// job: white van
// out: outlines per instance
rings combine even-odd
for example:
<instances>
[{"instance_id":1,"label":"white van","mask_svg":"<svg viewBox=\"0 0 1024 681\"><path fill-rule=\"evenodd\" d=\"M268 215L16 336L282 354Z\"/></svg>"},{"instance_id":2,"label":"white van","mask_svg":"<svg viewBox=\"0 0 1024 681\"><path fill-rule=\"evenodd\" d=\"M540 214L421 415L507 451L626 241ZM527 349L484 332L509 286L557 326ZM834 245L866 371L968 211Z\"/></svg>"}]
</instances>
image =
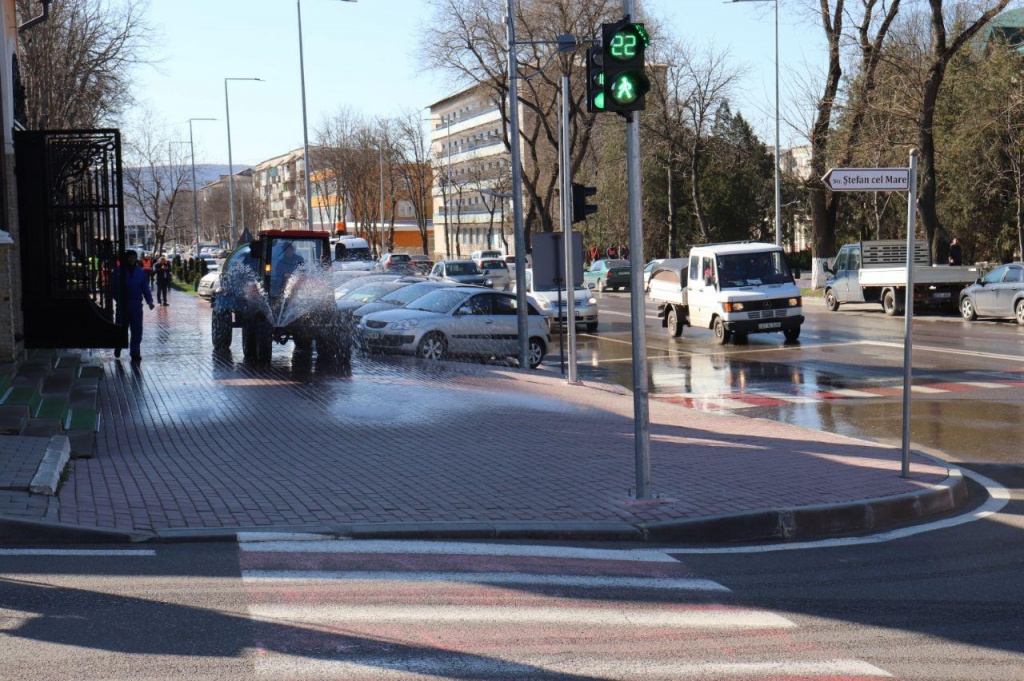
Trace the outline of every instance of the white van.
<instances>
[{"instance_id":1,"label":"white van","mask_svg":"<svg viewBox=\"0 0 1024 681\"><path fill-rule=\"evenodd\" d=\"M470 253L470 259L478 262L484 259L504 259L505 255L501 250L477 250Z\"/></svg>"},{"instance_id":2,"label":"white van","mask_svg":"<svg viewBox=\"0 0 1024 681\"><path fill-rule=\"evenodd\" d=\"M362 271L371 272L375 270L376 264L372 256L368 242L363 238L347 236L342 236L331 240L331 246L335 263L334 268L343 271Z\"/></svg>"},{"instance_id":3,"label":"white van","mask_svg":"<svg viewBox=\"0 0 1024 681\"><path fill-rule=\"evenodd\" d=\"M691 249L689 258L668 259L654 267L649 284L650 298L658 304L658 315L673 337L681 337L684 326L712 329L717 343L723 344L734 338L741 341L750 333L782 332L787 341L797 341L803 323L801 291L795 283L781 247L769 244L743 242L700 246Z\"/></svg>"}]
</instances>

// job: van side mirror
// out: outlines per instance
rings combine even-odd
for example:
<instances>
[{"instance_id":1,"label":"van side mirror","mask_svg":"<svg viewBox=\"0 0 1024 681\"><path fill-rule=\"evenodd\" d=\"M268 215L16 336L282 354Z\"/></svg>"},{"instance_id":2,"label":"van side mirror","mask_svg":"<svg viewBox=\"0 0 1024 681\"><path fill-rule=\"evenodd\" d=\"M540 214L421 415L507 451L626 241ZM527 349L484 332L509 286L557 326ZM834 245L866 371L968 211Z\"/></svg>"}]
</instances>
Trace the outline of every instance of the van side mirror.
<instances>
[{"instance_id":1,"label":"van side mirror","mask_svg":"<svg viewBox=\"0 0 1024 681\"><path fill-rule=\"evenodd\" d=\"M824 271L830 274L835 274L835 271L832 266L831 266L826 262L823 267Z\"/></svg>"}]
</instances>

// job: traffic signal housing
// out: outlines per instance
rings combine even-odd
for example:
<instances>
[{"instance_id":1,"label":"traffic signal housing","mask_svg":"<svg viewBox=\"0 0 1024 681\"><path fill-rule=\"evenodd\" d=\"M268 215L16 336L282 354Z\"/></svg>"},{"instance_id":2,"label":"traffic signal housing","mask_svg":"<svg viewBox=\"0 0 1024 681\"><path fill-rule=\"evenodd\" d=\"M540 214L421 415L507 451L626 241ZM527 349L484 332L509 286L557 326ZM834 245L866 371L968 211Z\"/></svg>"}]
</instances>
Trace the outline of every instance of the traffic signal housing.
<instances>
[{"instance_id":1,"label":"traffic signal housing","mask_svg":"<svg viewBox=\"0 0 1024 681\"><path fill-rule=\"evenodd\" d=\"M587 55L587 110L591 113L600 113L605 111L603 52L602 46L594 46L589 49Z\"/></svg>"},{"instance_id":2,"label":"traffic signal housing","mask_svg":"<svg viewBox=\"0 0 1024 681\"><path fill-rule=\"evenodd\" d=\"M643 24L623 20L602 25L602 46L604 110L620 113L626 113L645 109L645 95L650 88L650 83L645 71L645 49L649 42L649 36Z\"/></svg>"},{"instance_id":3,"label":"traffic signal housing","mask_svg":"<svg viewBox=\"0 0 1024 681\"><path fill-rule=\"evenodd\" d=\"M572 199L572 223L580 222L585 220L587 216L594 214L598 211L598 207L587 203L588 198L594 196L597 192L597 188L576 183L571 183Z\"/></svg>"}]
</instances>

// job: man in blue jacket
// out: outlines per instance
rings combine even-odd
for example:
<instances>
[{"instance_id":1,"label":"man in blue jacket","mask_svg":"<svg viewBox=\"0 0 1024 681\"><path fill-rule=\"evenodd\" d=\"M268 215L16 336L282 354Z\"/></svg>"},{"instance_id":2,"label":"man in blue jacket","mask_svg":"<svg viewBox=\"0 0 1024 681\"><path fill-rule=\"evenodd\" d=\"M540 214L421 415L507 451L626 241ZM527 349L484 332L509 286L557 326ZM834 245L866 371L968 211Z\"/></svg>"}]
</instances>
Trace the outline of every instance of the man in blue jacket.
<instances>
[{"instance_id":1,"label":"man in blue jacket","mask_svg":"<svg viewBox=\"0 0 1024 681\"><path fill-rule=\"evenodd\" d=\"M150 310L154 309L154 305L148 275L138 264L138 253L132 249L125 252L123 271L119 269L114 275L115 286L120 287L118 299L118 313L119 323L123 320L127 319L130 335L130 354L132 362L141 362L141 340L143 332L143 299L148 305ZM121 349L115 348L115 357L119 357Z\"/></svg>"}]
</instances>

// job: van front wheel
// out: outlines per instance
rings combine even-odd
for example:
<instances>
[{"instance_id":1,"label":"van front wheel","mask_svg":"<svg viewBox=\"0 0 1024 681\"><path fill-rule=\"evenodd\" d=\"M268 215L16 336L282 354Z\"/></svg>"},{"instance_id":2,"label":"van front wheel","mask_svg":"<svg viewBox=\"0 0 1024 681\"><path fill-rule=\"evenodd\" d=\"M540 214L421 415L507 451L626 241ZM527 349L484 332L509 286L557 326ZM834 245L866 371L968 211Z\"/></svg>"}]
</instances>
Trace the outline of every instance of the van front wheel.
<instances>
[{"instance_id":1,"label":"van front wheel","mask_svg":"<svg viewBox=\"0 0 1024 681\"><path fill-rule=\"evenodd\" d=\"M725 344L730 340L732 333L726 330L724 323L721 317L716 317L713 326L713 331L716 344L723 345Z\"/></svg>"}]
</instances>

